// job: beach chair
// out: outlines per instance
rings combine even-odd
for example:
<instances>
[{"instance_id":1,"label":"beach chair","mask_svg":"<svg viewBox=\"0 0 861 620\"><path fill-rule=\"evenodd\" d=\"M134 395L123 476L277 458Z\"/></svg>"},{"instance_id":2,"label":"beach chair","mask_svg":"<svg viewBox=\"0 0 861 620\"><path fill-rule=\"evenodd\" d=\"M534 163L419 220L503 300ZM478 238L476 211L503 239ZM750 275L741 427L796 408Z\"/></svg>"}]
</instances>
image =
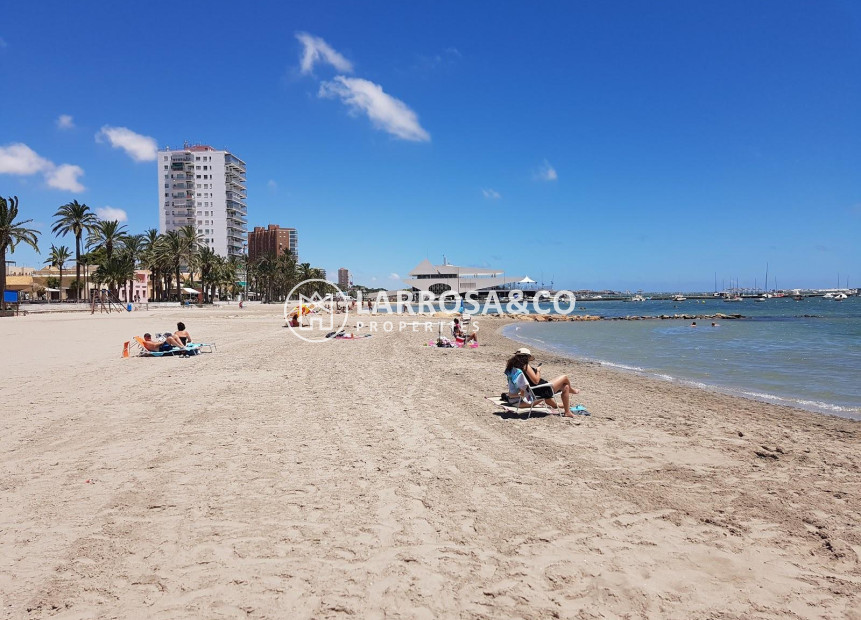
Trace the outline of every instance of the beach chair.
<instances>
[{"instance_id":1,"label":"beach chair","mask_svg":"<svg viewBox=\"0 0 861 620\"><path fill-rule=\"evenodd\" d=\"M522 372L523 371L517 371L521 374L517 376L516 385L526 391L525 398L529 401L530 405L528 409L524 407L520 407L516 405L507 405L513 410L518 412L527 411L527 420L531 416L532 412L537 409L544 409L554 414L560 413L543 405L543 401L547 398L538 397L535 392L533 386L529 384ZM555 391L552 397L555 400L561 397L561 391ZM501 404L505 403L503 396L499 399ZM542 405L535 406L540 400Z\"/></svg>"},{"instance_id":2,"label":"beach chair","mask_svg":"<svg viewBox=\"0 0 861 620\"><path fill-rule=\"evenodd\" d=\"M512 414L520 416L526 411L526 419L530 418L533 412L549 415L561 415L563 411L553 409L546 405L542 399L537 399L529 387L528 391L532 399L531 405L528 408L510 404L502 395L499 397L486 397L486 399L506 412ZM554 398L561 396L561 392L555 394Z\"/></svg>"},{"instance_id":3,"label":"beach chair","mask_svg":"<svg viewBox=\"0 0 861 620\"><path fill-rule=\"evenodd\" d=\"M471 331L467 328L465 330L465 324L461 321L461 329L464 336L457 336L455 333L455 325L453 321L450 327L451 341L455 343L457 347L461 348L465 347ZM471 348L478 348L478 343L474 341L468 346Z\"/></svg>"}]
</instances>

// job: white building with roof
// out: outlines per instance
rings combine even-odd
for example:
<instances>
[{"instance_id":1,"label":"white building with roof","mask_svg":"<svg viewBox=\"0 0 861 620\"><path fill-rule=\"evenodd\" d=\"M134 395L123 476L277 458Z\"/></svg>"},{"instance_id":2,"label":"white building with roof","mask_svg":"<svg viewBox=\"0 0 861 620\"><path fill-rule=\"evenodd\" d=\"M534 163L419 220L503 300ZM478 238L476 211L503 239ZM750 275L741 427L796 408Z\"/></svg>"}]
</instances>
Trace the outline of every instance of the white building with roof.
<instances>
[{"instance_id":1,"label":"white building with roof","mask_svg":"<svg viewBox=\"0 0 861 620\"><path fill-rule=\"evenodd\" d=\"M159 186L159 231L163 233L181 228L186 225L194 225L208 247L221 256L242 255L247 236L246 163L226 150L218 150L206 145L187 145L179 150L159 150L157 159Z\"/></svg>"},{"instance_id":2,"label":"white building with roof","mask_svg":"<svg viewBox=\"0 0 861 620\"><path fill-rule=\"evenodd\" d=\"M485 291L512 286L516 289L523 280L523 276L507 275L503 270L452 265L445 262L441 265L434 265L426 258L415 267L403 281L407 286L419 291L429 291L435 295L439 295L450 290L462 295L467 293Z\"/></svg>"}]
</instances>

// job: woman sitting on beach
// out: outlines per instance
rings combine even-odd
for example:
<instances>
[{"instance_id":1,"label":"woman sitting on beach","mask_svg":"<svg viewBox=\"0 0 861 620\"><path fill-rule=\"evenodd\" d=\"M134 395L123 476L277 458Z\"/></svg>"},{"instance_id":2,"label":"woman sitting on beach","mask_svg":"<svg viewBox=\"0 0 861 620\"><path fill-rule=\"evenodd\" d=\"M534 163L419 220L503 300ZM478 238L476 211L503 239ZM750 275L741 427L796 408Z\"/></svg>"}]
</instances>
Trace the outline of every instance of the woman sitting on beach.
<instances>
[{"instance_id":1,"label":"woman sitting on beach","mask_svg":"<svg viewBox=\"0 0 861 620\"><path fill-rule=\"evenodd\" d=\"M477 334L475 333L466 334L463 330L460 324L460 320L454 317L452 329L452 335L457 341L465 345L472 341L477 344Z\"/></svg>"},{"instance_id":2,"label":"woman sitting on beach","mask_svg":"<svg viewBox=\"0 0 861 620\"><path fill-rule=\"evenodd\" d=\"M562 375L550 381L542 380L540 374L540 364L536 367L529 366L529 361L534 359L529 349L521 348L509 359L505 371L509 384L509 403L517 404L521 407L531 405L525 383L532 387L532 391L538 399L543 400L549 406L555 409L557 405L553 397L556 392L560 392L563 403L564 416L573 417L570 405L570 394L579 394L579 390L573 387L567 375Z\"/></svg>"},{"instance_id":3,"label":"woman sitting on beach","mask_svg":"<svg viewBox=\"0 0 861 620\"><path fill-rule=\"evenodd\" d=\"M188 345L191 341L189 333L186 330L186 328L183 322L177 322L177 330L174 334L174 337L181 341L182 345Z\"/></svg>"}]
</instances>

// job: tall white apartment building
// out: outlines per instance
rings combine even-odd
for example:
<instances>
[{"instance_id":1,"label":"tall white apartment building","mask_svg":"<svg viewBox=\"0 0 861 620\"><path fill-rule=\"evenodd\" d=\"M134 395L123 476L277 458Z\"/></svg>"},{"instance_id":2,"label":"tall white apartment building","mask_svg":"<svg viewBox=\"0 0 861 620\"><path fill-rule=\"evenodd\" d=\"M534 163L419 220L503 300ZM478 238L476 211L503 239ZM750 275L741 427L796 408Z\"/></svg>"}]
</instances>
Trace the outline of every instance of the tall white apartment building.
<instances>
[{"instance_id":1,"label":"tall white apartment building","mask_svg":"<svg viewBox=\"0 0 861 620\"><path fill-rule=\"evenodd\" d=\"M207 246L220 256L242 255L247 236L246 163L229 152L204 145L185 146L180 150L161 149L158 154L159 194L159 231L163 233L181 228L186 225L193 224Z\"/></svg>"}]
</instances>

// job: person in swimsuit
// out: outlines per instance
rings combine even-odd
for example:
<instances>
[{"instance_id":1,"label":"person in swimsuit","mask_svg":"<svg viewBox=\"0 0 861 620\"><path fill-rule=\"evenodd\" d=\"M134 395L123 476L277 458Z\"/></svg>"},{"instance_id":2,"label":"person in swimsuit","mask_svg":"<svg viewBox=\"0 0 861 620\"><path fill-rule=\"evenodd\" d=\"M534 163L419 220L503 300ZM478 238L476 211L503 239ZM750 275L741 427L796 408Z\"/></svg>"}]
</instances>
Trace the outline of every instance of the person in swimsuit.
<instances>
[{"instance_id":1,"label":"person in swimsuit","mask_svg":"<svg viewBox=\"0 0 861 620\"><path fill-rule=\"evenodd\" d=\"M530 405L525 383L532 387L532 391L537 399L544 400L547 405L553 408L558 407L553 397L556 392L561 392L564 416L573 417L570 406L570 395L579 393L579 389L573 388L567 375L561 375L550 381L542 380L541 375L540 364L536 367L530 366L528 362L535 359L528 348L520 348L508 361L505 373L509 380L509 401L522 407Z\"/></svg>"},{"instance_id":2,"label":"person in swimsuit","mask_svg":"<svg viewBox=\"0 0 861 620\"><path fill-rule=\"evenodd\" d=\"M456 340L462 341L465 345L471 341L477 342L477 334L471 333L468 335L465 334L460 324L460 320L458 318L454 318L454 324L452 328L452 334Z\"/></svg>"},{"instance_id":3,"label":"person in swimsuit","mask_svg":"<svg viewBox=\"0 0 861 620\"><path fill-rule=\"evenodd\" d=\"M179 340L183 344L180 346L184 346L192 342L189 334L186 330L186 328L183 322L177 322L177 331L172 335Z\"/></svg>"},{"instance_id":4,"label":"person in swimsuit","mask_svg":"<svg viewBox=\"0 0 861 620\"><path fill-rule=\"evenodd\" d=\"M145 333L143 336L143 344L146 349L153 352L165 351L169 351L175 347L180 348L185 347L179 339L169 334L164 342L154 342L150 333Z\"/></svg>"}]
</instances>

